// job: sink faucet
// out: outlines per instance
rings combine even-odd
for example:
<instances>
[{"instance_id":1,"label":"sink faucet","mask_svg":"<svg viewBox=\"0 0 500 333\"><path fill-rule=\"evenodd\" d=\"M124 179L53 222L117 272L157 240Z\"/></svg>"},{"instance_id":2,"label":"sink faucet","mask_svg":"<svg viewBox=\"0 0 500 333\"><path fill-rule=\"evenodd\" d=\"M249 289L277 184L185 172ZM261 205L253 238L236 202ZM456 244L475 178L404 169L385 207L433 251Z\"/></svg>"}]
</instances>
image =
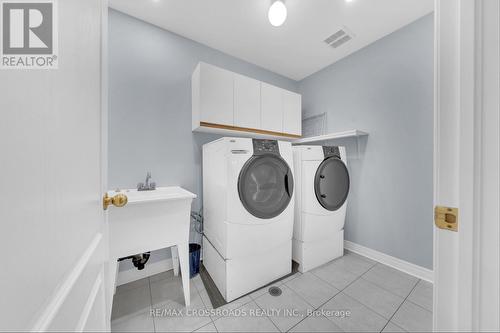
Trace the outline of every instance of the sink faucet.
<instances>
[{"instance_id":1,"label":"sink faucet","mask_svg":"<svg viewBox=\"0 0 500 333\"><path fill-rule=\"evenodd\" d=\"M156 183L154 182L150 182L151 176L151 172L148 171L147 174L146 178L145 183L138 183L137 188L138 191L144 191L155 190L156 188Z\"/></svg>"}]
</instances>

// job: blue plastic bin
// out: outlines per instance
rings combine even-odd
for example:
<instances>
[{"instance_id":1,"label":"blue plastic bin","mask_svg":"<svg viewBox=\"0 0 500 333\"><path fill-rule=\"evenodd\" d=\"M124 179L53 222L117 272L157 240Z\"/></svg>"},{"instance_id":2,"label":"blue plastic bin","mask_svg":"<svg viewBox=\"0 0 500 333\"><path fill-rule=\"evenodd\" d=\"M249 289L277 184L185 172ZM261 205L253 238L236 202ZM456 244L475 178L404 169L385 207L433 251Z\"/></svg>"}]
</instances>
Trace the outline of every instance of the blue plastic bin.
<instances>
[{"instance_id":1,"label":"blue plastic bin","mask_svg":"<svg viewBox=\"0 0 500 333\"><path fill-rule=\"evenodd\" d=\"M189 261L190 265L190 278L192 278L198 274L199 272L200 266L200 262L201 244L191 243L189 245L189 253L190 257Z\"/></svg>"}]
</instances>

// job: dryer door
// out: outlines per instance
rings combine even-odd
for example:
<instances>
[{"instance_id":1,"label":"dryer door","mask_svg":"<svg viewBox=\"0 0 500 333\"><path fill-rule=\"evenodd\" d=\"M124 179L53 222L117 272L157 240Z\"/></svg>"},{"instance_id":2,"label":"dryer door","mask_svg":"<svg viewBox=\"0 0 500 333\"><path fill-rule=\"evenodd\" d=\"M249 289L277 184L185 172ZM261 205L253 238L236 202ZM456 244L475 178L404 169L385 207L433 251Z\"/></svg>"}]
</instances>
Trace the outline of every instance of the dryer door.
<instances>
[{"instance_id":1,"label":"dryer door","mask_svg":"<svg viewBox=\"0 0 500 333\"><path fill-rule=\"evenodd\" d=\"M331 157L324 160L319 166L316 172L314 182L314 188L317 200L326 209L330 211L334 211L340 208L346 200L348 195L350 184L349 174L345 163L340 159L336 157Z\"/></svg>"},{"instance_id":2,"label":"dryer door","mask_svg":"<svg viewBox=\"0 0 500 333\"><path fill-rule=\"evenodd\" d=\"M238 189L240 200L247 211L254 216L263 219L271 219L281 214L286 208L291 200L293 192L293 178L292 173L288 165L279 155L263 154L254 156L247 161L240 173L238 181Z\"/></svg>"}]
</instances>

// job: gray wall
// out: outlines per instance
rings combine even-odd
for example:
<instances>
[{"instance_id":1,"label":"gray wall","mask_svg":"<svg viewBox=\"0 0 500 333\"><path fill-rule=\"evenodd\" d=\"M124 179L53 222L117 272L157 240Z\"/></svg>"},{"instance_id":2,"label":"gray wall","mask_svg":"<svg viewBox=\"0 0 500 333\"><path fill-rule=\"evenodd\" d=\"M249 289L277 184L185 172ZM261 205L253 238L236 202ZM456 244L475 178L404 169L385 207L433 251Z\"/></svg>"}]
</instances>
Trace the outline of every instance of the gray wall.
<instances>
[{"instance_id":1,"label":"gray wall","mask_svg":"<svg viewBox=\"0 0 500 333\"><path fill-rule=\"evenodd\" d=\"M202 195L201 182L201 148L203 144L219 137L217 136L191 132L191 74L198 62L203 61L294 91L298 90L298 83L241 60L131 17L125 14L110 9L109 14L109 188L134 188L138 182L143 181L148 170L152 172L153 179L160 186L179 185L199 195L193 209L199 209ZM150 260L155 261L165 256L156 252ZM121 269L130 267L130 265L121 265Z\"/></svg>"},{"instance_id":2,"label":"gray wall","mask_svg":"<svg viewBox=\"0 0 500 333\"><path fill-rule=\"evenodd\" d=\"M151 171L154 179L159 186L179 185L201 196L201 145L217 137L211 135L191 133L191 74L198 62L203 61L297 92L298 83L248 63L116 11L110 9L109 25L109 186L123 188L135 187L138 182L144 180L147 170Z\"/></svg>"},{"instance_id":3,"label":"gray wall","mask_svg":"<svg viewBox=\"0 0 500 333\"><path fill-rule=\"evenodd\" d=\"M298 89L303 96L304 117L327 112L327 132L341 131L348 129L361 129L369 132L369 136L360 140L360 157L356 156L356 143L354 138L340 142L348 146L349 163L352 185L345 228L345 239L424 267L432 269L433 179L432 169L433 149L433 15L430 14L359 51L301 81Z\"/></svg>"}]
</instances>

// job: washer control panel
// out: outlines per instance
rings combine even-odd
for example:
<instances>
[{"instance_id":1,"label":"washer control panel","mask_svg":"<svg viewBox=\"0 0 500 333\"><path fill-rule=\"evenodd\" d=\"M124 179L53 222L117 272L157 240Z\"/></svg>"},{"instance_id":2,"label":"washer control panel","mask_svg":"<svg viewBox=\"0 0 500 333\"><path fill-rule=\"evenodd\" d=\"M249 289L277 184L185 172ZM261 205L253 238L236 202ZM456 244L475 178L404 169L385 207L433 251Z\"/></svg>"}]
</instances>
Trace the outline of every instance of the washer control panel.
<instances>
[{"instance_id":1,"label":"washer control panel","mask_svg":"<svg viewBox=\"0 0 500 333\"><path fill-rule=\"evenodd\" d=\"M271 154L278 154L279 156L279 147L278 142L277 140L257 139L253 139L253 143L254 155Z\"/></svg>"},{"instance_id":2,"label":"washer control panel","mask_svg":"<svg viewBox=\"0 0 500 333\"><path fill-rule=\"evenodd\" d=\"M336 146L323 146L323 150L325 159L331 157L341 158L340 157L340 151L338 147Z\"/></svg>"}]
</instances>

